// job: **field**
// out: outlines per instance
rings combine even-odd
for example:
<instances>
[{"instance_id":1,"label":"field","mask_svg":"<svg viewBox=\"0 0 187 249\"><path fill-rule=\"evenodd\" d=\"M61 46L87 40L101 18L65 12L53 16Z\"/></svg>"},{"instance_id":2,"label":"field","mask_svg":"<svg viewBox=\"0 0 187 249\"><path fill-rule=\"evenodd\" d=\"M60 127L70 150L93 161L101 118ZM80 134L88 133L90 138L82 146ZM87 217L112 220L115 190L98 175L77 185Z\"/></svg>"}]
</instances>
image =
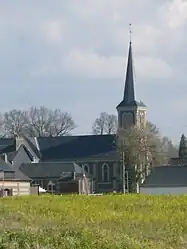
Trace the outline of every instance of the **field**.
<instances>
[{"instance_id":1,"label":"field","mask_svg":"<svg viewBox=\"0 0 187 249\"><path fill-rule=\"evenodd\" d=\"M77 248L88 249L114 249L118 248L123 249L161 249L178 249L187 248L187 196L180 196L176 197L168 196L118 195L94 196L75 196L59 196L3 198L0 199L0 249L31 249L62 249L73 249Z\"/></svg>"}]
</instances>

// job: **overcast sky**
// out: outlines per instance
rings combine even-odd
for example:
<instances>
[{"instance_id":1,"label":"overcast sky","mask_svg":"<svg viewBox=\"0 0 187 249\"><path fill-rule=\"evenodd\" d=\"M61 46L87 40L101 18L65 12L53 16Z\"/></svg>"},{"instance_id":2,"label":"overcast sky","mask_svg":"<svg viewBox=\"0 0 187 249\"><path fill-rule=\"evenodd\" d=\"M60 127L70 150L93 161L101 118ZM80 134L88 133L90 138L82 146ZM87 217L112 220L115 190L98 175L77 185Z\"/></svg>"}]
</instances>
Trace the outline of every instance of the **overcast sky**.
<instances>
[{"instance_id":1,"label":"overcast sky","mask_svg":"<svg viewBox=\"0 0 187 249\"><path fill-rule=\"evenodd\" d=\"M116 106L122 99L124 83L124 75L126 67L126 59L129 39L128 26L129 21L133 24L132 44L133 48L134 63L136 74L136 94L137 100L142 100L148 105L148 118L159 127L164 135L169 135L172 139L177 140L182 132L187 133L187 79L186 75L187 59L187 0L181 0L52 0L19 0L13 1L1 0L0 5L0 77L1 91L0 106L2 111L18 108L24 109L32 105L43 105L53 108L57 107L71 113L78 126L76 133L81 134L87 134L91 132L92 123L102 110L116 115Z\"/></svg>"}]
</instances>

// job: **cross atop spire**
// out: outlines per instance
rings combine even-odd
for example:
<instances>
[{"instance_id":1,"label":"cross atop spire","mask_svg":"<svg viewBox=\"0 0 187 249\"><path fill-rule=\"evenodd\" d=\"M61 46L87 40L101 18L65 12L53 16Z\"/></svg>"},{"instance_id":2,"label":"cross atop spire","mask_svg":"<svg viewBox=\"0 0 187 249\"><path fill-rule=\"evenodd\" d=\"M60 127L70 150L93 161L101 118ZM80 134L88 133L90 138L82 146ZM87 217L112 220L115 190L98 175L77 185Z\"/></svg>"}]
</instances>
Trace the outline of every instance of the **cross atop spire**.
<instances>
[{"instance_id":1,"label":"cross atop spire","mask_svg":"<svg viewBox=\"0 0 187 249\"><path fill-rule=\"evenodd\" d=\"M129 38L131 44L132 36L132 25L133 24L129 23Z\"/></svg>"}]
</instances>

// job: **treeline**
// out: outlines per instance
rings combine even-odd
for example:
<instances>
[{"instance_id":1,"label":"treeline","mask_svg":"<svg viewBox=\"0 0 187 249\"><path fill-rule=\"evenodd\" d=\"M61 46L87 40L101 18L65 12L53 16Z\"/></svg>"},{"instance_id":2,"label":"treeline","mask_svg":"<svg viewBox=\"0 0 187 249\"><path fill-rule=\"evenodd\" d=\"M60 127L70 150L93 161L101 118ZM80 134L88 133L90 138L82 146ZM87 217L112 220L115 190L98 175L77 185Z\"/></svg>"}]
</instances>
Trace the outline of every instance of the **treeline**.
<instances>
[{"instance_id":1,"label":"treeline","mask_svg":"<svg viewBox=\"0 0 187 249\"><path fill-rule=\"evenodd\" d=\"M64 112L60 109L50 109L41 105L40 107L32 107L27 110L18 110L14 109L7 112L1 115L0 123L1 137L11 137L17 135L26 134L30 136L37 136L35 137L44 136L61 136L69 134L72 130L76 128L76 125L72 117L68 112Z\"/></svg>"},{"instance_id":2,"label":"treeline","mask_svg":"<svg viewBox=\"0 0 187 249\"><path fill-rule=\"evenodd\" d=\"M14 109L4 113L0 117L0 131L1 137L11 137L17 135L25 134L25 135L38 137L41 136L60 136L69 135L77 126L70 113L62 111L63 110L57 108L53 109L48 108L44 106L38 107L32 107L26 110L20 110ZM159 164L163 164L168 162L168 158L177 156L178 152L177 146L173 144L171 140L167 137L161 134L158 127L150 122L147 122L147 126L146 128L148 133L152 138L152 148L155 160ZM117 116L115 115L102 112L98 118L97 117L93 123L92 130L93 134L101 135L106 134L115 134L117 130Z\"/></svg>"}]
</instances>

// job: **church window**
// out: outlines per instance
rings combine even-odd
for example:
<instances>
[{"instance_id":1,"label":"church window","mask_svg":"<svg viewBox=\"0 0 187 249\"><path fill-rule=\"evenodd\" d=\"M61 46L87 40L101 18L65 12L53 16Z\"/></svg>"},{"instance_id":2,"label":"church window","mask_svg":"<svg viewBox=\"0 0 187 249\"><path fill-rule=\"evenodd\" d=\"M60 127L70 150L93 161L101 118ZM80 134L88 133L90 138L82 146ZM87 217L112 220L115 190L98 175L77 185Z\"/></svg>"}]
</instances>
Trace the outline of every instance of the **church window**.
<instances>
[{"instance_id":1,"label":"church window","mask_svg":"<svg viewBox=\"0 0 187 249\"><path fill-rule=\"evenodd\" d=\"M102 180L106 182L110 181L109 180L109 166L107 164L103 164L102 167Z\"/></svg>"},{"instance_id":2,"label":"church window","mask_svg":"<svg viewBox=\"0 0 187 249\"><path fill-rule=\"evenodd\" d=\"M85 173L89 174L90 172L89 166L90 165L87 164L83 165L83 169Z\"/></svg>"}]
</instances>

